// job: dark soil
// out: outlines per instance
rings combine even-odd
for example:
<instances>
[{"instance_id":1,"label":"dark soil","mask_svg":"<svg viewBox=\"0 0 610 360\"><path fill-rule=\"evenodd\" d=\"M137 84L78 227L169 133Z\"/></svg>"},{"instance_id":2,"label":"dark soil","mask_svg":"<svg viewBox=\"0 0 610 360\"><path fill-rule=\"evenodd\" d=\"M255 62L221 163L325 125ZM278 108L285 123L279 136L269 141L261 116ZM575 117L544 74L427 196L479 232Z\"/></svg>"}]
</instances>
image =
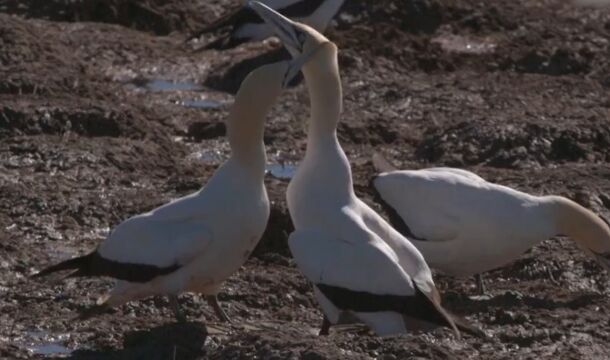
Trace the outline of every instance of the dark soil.
<instances>
[{"instance_id":1,"label":"dark soil","mask_svg":"<svg viewBox=\"0 0 610 360\"><path fill-rule=\"evenodd\" d=\"M315 336L321 317L309 285L295 267L285 242L292 228L283 199L288 180L270 174L266 182L274 205L268 229L252 258L226 284L219 298L234 323L220 324L199 294L181 296L189 323L176 325L164 297L130 303L92 321L73 321L76 311L90 305L113 284L107 280L69 280L31 281L26 276L47 265L92 250L118 222L199 188L228 154L223 122L242 77L256 65L277 57L277 43L247 44L233 50L196 52L198 41L184 42L190 33L224 13L231 1L135 0L118 1L0 0L0 345L0 358L34 358L61 356L86 359L195 359L199 358L260 359L408 358L565 359L608 359L610 355L609 276L567 238L545 240L511 265L486 274L489 296L477 297L473 280L435 276L448 307L484 329L490 337L457 339L446 329L381 339L359 326L336 327L327 338ZM610 213L610 9L576 8L566 0L471 1L399 0L369 1L351 0L327 35L339 45L346 106L338 133L352 163L357 193L370 203L371 154L378 150L405 169L449 164L470 169L491 180L538 194L560 194L577 200L605 217ZM294 164L303 156L308 102L303 84L287 90L269 118L266 137L270 162ZM157 91L154 80L170 81L164 86L183 89ZM207 108L185 107L193 100L206 100Z\"/></svg>"}]
</instances>

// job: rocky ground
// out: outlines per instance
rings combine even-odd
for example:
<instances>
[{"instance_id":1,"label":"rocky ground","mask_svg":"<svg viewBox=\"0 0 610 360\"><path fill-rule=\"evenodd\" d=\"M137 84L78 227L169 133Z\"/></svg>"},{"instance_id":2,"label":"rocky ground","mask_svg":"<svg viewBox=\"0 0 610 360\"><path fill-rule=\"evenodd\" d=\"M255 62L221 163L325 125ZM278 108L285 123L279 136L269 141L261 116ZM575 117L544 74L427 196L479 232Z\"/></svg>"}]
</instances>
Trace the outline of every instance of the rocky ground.
<instances>
[{"instance_id":1,"label":"rocky ground","mask_svg":"<svg viewBox=\"0 0 610 360\"><path fill-rule=\"evenodd\" d=\"M274 205L268 229L252 258L227 283L219 296L234 324L220 324L198 294L181 296L190 323L176 325L164 297L131 303L96 319L74 322L75 312L90 305L113 284L106 280L31 281L26 276L46 265L89 251L121 220L198 189L228 154L223 122L242 77L278 47L274 41L245 45L232 50L195 52L199 41L184 42L190 33L224 13L231 0L114 0L110 1L0 0L0 315L0 358L72 357L78 359L199 359L369 358L606 359L610 357L609 275L577 249L570 239L556 238L545 241L511 265L487 274L489 296L476 296L473 280L435 276L448 307L486 330L490 338L455 338L447 329L382 339L359 327L338 327L327 337L315 336L321 318L309 285L295 268L285 242L292 228L283 198L288 179L305 148L304 125L308 111L308 99L303 85L287 90L269 118L265 137L270 161L266 183ZM575 8L566 0L470 1L385 0L379 1L349 0L328 36L339 45L346 108L338 132L354 169L356 192L372 205L368 181L374 173L369 156L378 150L405 169L449 164L470 169L491 180L538 194L560 193L586 205L604 217L610 210L610 9Z\"/></svg>"}]
</instances>

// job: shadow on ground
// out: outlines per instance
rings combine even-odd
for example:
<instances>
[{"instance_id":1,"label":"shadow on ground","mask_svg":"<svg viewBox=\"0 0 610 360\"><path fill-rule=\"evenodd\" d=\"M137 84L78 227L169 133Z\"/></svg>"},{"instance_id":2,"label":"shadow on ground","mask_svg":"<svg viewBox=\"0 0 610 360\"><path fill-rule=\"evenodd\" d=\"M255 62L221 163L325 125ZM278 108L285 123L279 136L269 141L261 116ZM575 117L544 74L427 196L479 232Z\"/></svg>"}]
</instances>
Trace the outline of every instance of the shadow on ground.
<instances>
[{"instance_id":1,"label":"shadow on ground","mask_svg":"<svg viewBox=\"0 0 610 360\"><path fill-rule=\"evenodd\" d=\"M129 332L125 335L123 343L123 349L118 350L112 349L90 351L92 350L79 350L72 353L71 359L143 359L152 360L181 359L185 360L201 358L204 354L203 348L207 337L207 331L204 324L193 322L186 323L174 323L164 325L147 330Z\"/></svg>"}]
</instances>

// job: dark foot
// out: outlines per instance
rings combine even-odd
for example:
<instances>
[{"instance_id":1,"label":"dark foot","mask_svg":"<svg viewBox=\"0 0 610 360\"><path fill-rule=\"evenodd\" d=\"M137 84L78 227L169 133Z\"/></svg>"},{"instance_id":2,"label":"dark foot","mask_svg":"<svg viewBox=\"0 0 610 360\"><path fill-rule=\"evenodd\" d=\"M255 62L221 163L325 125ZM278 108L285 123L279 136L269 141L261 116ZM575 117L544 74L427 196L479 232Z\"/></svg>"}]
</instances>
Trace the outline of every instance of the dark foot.
<instances>
[{"instance_id":1,"label":"dark foot","mask_svg":"<svg viewBox=\"0 0 610 360\"><path fill-rule=\"evenodd\" d=\"M325 336L329 335L329 331L331 324L328 318L324 314L323 320L320 331L319 332L319 336Z\"/></svg>"},{"instance_id":2,"label":"dark foot","mask_svg":"<svg viewBox=\"0 0 610 360\"><path fill-rule=\"evenodd\" d=\"M217 295L208 295L207 294L206 299L208 303L213 309L216 314L222 322L231 322L230 319L223 310L220 305L216 296Z\"/></svg>"},{"instance_id":3,"label":"dark foot","mask_svg":"<svg viewBox=\"0 0 610 360\"><path fill-rule=\"evenodd\" d=\"M486 293L486 288L484 282L483 275L481 274L476 274L475 277L477 285L477 290L480 296L481 295L485 295Z\"/></svg>"},{"instance_id":4,"label":"dark foot","mask_svg":"<svg viewBox=\"0 0 610 360\"><path fill-rule=\"evenodd\" d=\"M181 310L179 305L178 296L176 295L169 295L169 300L170 306L172 309L176 318L177 322L182 323L186 322L186 318L182 311Z\"/></svg>"}]
</instances>

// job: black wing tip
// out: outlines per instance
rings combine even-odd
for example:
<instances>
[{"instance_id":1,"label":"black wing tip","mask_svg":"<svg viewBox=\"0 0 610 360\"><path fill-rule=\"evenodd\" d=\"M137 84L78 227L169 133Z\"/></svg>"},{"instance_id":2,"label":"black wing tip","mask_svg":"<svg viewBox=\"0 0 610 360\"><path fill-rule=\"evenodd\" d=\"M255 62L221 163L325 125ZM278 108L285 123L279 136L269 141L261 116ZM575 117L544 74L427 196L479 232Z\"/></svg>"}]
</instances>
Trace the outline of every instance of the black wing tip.
<instances>
[{"instance_id":1,"label":"black wing tip","mask_svg":"<svg viewBox=\"0 0 610 360\"><path fill-rule=\"evenodd\" d=\"M94 252L78 257L69 259L48 267L36 273L29 276L31 279L35 279L47 276L53 273L68 270L77 270L73 274L81 271L88 266L96 252Z\"/></svg>"},{"instance_id":2,"label":"black wing tip","mask_svg":"<svg viewBox=\"0 0 610 360\"><path fill-rule=\"evenodd\" d=\"M447 327L453 330L458 338L461 338L460 331L483 338L488 337L483 331L472 325L463 318L452 314L443 307L425 294L417 287L415 294L407 296L383 294L375 294L363 291L357 291L337 286L320 283L314 284L330 302L334 304L337 308L344 311L363 312L368 312L391 311L399 313L408 318L410 318L437 326Z\"/></svg>"},{"instance_id":3,"label":"black wing tip","mask_svg":"<svg viewBox=\"0 0 610 360\"><path fill-rule=\"evenodd\" d=\"M490 337L483 330L475 326L465 319L464 318L451 313L450 312L451 319L459 330L464 333L480 338L485 339Z\"/></svg>"}]
</instances>

